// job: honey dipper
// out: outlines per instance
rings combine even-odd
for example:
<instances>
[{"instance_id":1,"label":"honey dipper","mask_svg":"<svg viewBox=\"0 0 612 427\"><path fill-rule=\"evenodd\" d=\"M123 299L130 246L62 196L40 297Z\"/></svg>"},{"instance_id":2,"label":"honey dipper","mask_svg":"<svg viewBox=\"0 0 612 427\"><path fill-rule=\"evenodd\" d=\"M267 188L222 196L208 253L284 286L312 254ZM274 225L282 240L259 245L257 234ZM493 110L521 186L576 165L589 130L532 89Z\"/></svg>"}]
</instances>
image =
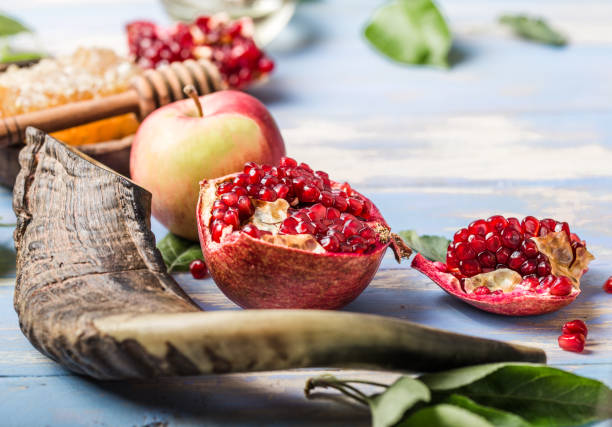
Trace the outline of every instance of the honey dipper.
<instances>
[{"instance_id":1,"label":"honey dipper","mask_svg":"<svg viewBox=\"0 0 612 427\"><path fill-rule=\"evenodd\" d=\"M25 130L29 125L48 132L53 132L107 118L129 113L135 113L142 119L159 107L187 97L182 88L192 84L200 95L223 89L224 85L217 68L210 61L192 59L159 67L155 70L146 70L133 80L131 89L119 94L61 105L43 110L30 112L10 117L0 118L0 148L21 143L25 137Z\"/></svg>"}]
</instances>

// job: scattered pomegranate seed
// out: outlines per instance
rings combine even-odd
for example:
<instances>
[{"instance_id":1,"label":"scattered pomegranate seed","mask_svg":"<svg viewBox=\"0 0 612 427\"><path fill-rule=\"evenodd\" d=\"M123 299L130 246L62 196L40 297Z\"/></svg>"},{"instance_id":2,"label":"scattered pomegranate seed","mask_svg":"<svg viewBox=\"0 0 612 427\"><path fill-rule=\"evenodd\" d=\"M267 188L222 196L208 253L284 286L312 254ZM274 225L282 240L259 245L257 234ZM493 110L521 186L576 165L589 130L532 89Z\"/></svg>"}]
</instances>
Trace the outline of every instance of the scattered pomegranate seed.
<instances>
[{"instance_id":1,"label":"scattered pomegranate seed","mask_svg":"<svg viewBox=\"0 0 612 427\"><path fill-rule=\"evenodd\" d=\"M603 286L603 290L608 293L612 293L612 275L611 277L607 279Z\"/></svg>"},{"instance_id":2,"label":"scattered pomegranate seed","mask_svg":"<svg viewBox=\"0 0 612 427\"><path fill-rule=\"evenodd\" d=\"M564 334L558 337L558 343L559 347L566 351L581 353L584 349L585 343L585 336L579 333L575 333L573 334Z\"/></svg>"},{"instance_id":3,"label":"scattered pomegranate seed","mask_svg":"<svg viewBox=\"0 0 612 427\"><path fill-rule=\"evenodd\" d=\"M588 335L588 330L586 324L582 320L576 319L563 324L562 333L563 335L574 334L582 334L586 338Z\"/></svg>"},{"instance_id":4,"label":"scattered pomegranate seed","mask_svg":"<svg viewBox=\"0 0 612 427\"><path fill-rule=\"evenodd\" d=\"M189 266L189 269L191 274L194 279L201 279L205 277L207 273L207 268L205 263L201 260L197 259L197 260L192 261Z\"/></svg>"}]
</instances>

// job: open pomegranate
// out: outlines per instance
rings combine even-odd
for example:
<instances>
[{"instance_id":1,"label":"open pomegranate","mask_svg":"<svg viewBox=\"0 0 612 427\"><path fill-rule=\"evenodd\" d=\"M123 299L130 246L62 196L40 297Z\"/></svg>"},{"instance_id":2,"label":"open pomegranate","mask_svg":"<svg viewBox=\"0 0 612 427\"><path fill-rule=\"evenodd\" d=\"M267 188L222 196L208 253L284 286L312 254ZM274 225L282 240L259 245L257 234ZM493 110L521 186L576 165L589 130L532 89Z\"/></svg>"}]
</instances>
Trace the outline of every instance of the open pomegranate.
<instances>
[{"instance_id":1,"label":"open pomegranate","mask_svg":"<svg viewBox=\"0 0 612 427\"><path fill-rule=\"evenodd\" d=\"M126 26L130 54L138 65L144 68L153 68L159 65L189 59L208 59L216 65L228 87L238 89L243 88L269 74L274 69L274 62L258 48L253 39L254 26L252 20L247 17L232 21L224 15L200 16L192 23L188 24L180 22L169 28L160 27L149 21L133 21Z\"/></svg>"},{"instance_id":2,"label":"open pomegranate","mask_svg":"<svg viewBox=\"0 0 612 427\"><path fill-rule=\"evenodd\" d=\"M571 303L580 294L579 281L593 257L587 250L585 242L571 232L567 223L549 219L539 220L532 216L527 216L522 221L497 215L486 219L479 219L457 232L447 251L446 264L431 262L419 254L414 258L412 266L429 277L446 291L470 304L489 312L508 315L532 315L555 311Z\"/></svg>"},{"instance_id":3,"label":"open pomegranate","mask_svg":"<svg viewBox=\"0 0 612 427\"><path fill-rule=\"evenodd\" d=\"M330 179L327 173L313 170L305 163L298 164L294 159L283 157L279 166L260 165L250 162L245 165L244 172L208 181L202 181L197 210L199 237L209 271L216 283L228 298L244 308L307 308L334 309L342 307L357 297L370 282L377 270L387 247L392 244L398 259L411 253L398 236L393 235L383 217L371 201L351 188L348 183L341 184Z\"/></svg>"}]
</instances>

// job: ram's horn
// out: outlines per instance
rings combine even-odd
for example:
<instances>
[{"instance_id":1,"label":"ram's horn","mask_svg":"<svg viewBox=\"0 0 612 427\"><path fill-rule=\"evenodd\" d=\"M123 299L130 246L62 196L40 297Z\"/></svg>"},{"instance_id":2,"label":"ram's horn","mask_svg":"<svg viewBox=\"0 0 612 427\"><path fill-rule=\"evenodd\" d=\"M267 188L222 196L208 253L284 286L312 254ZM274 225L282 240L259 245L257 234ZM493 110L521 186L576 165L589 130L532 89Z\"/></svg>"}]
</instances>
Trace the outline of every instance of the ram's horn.
<instances>
[{"instance_id":1,"label":"ram's horn","mask_svg":"<svg viewBox=\"0 0 612 427\"><path fill-rule=\"evenodd\" d=\"M27 135L28 144L20 155L21 169L14 190L14 207L18 220L15 236L18 269L14 303L23 332L36 348L72 371L102 379L218 373L310 367L363 367L426 372L485 362L514 361L544 362L546 356L541 350L427 328L414 323L373 315L307 310L277 310L202 312L180 288L166 270L150 229L150 194L135 184L40 131L30 128Z\"/></svg>"}]
</instances>

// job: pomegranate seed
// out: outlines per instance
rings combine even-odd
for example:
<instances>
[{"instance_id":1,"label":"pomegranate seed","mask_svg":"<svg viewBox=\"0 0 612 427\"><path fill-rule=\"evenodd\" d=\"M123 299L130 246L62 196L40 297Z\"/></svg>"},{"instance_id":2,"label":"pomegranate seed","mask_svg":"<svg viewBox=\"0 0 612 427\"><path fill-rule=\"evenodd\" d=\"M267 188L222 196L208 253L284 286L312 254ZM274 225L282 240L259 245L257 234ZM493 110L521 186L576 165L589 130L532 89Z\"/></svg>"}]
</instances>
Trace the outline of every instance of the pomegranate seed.
<instances>
[{"instance_id":1,"label":"pomegranate seed","mask_svg":"<svg viewBox=\"0 0 612 427\"><path fill-rule=\"evenodd\" d=\"M569 278L565 276L560 276L554 282L550 289L550 294L557 296L564 296L569 295L572 291L573 287L571 282Z\"/></svg>"},{"instance_id":2,"label":"pomegranate seed","mask_svg":"<svg viewBox=\"0 0 612 427\"><path fill-rule=\"evenodd\" d=\"M307 213L308 218L312 221L320 221L326 218L327 210L325 206L319 203L316 204L312 206L311 206Z\"/></svg>"},{"instance_id":3,"label":"pomegranate seed","mask_svg":"<svg viewBox=\"0 0 612 427\"><path fill-rule=\"evenodd\" d=\"M539 252L539 251L536 244L533 240L529 239L522 241L522 243L520 249L527 258L533 258L537 256Z\"/></svg>"},{"instance_id":4,"label":"pomegranate seed","mask_svg":"<svg viewBox=\"0 0 612 427\"><path fill-rule=\"evenodd\" d=\"M522 228L520 223L518 219L513 217L511 217L507 219L508 224L507 228L510 228L515 230L521 234L522 234Z\"/></svg>"},{"instance_id":5,"label":"pomegranate seed","mask_svg":"<svg viewBox=\"0 0 612 427\"><path fill-rule=\"evenodd\" d=\"M556 277L552 275L548 275L540 279L540 285L544 288L550 288L551 285L555 282L556 278Z\"/></svg>"},{"instance_id":6,"label":"pomegranate seed","mask_svg":"<svg viewBox=\"0 0 612 427\"><path fill-rule=\"evenodd\" d=\"M240 196L237 202L237 206L239 213L240 218L243 219L249 218L253 213L254 212L254 208L250 200L247 196Z\"/></svg>"},{"instance_id":7,"label":"pomegranate seed","mask_svg":"<svg viewBox=\"0 0 612 427\"><path fill-rule=\"evenodd\" d=\"M240 173L235 177L233 181L236 186L242 187L246 187L246 186L248 183L248 175L245 173Z\"/></svg>"},{"instance_id":8,"label":"pomegranate seed","mask_svg":"<svg viewBox=\"0 0 612 427\"><path fill-rule=\"evenodd\" d=\"M252 168L247 172L248 176L247 181L251 184L258 184L262 178L263 177L263 173L260 169L256 168Z\"/></svg>"},{"instance_id":9,"label":"pomegranate seed","mask_svg":"<svg viewBox=\"0 0 612 427\"><path fill-rule=\"evenodd\" d=\"M459 260L457 259L455 254L450 246L449 247L447 251L447 256L446 261L449 268L458 268L459 264Z\"/></svg>"},{"instance_id":10,"label":"pomegranate seed","mask_svg":"<svg viewBox=\"0 0 612 427\"><path fill-rule=\"evenodd\" d=\"M248 193L246 189L242 187L234 187L232 191L234 193L238 196L246 196Z\"/></svg>"},{"instance_id":11,"label":"pomegranate seed","mask_svg":"<svg viewBox=\"0 0 612 427\"><path fill-rule=\"evenodd\" d=\"M521 266L526 260L526 259L522 252L518 251L514 251L510 256L509 260L508 261L508 267L513 270L518 271L521 267Z\"/></svg>"},{"instance_id":12,"label":"pomegranate seed","mask_svg":"<svg viewBox=\"0 0 612 427\"><path fill-rule=\"evenodd\" d=\"M499 215L495 215L487 219L487 224L489 231L493 231L500 232L507 226L507 221L503 216Z\"/></svg>"},{"instance_id":13,"label":"pomegranate seed","mask_svg":"<svg viewBox=\"0 0 612 427\"><path fill-rule=\"evenodd\" d=\"M289 193L290 189L287 185L283 184L278 184L274 186L274 190L279 198L285 199Z\"/></svg>"},{"instance_id":14,"label":"pomegranate seed","mask_svg":"<svg viewBox=\"0 0 612 427\"><path fill-rule=\"evenodd\" d=\"M554 231L556 232L563 231L565 232L568 238L570 238L571 233L570 232L569 226L567 222L558 222L555 227Z\"/></svg>"},{"instance_id":15,"label":"pomegranate seed","mask_svg":"<svg viewBox=\"0 0 612 427\"><path fill-rule=\"evenodd\" d=\"M282 157L280 160L279 164L281 167L288 168L293 168L297 167L297 163L293 158L287 157Z\"/></svg>"},{"instance_id":16,"label":"pomegranate seed","mask_svg":"<svg viewBox=\"0 0 612 427\"><path fill-rule=\"evenodd\" d=\"M293 217L289 217L284 220L279 229L279 232L283 234L296 234L296 228L298 224L299 223L297 219Z\"/></svg>"},{"instance_id":17,"label":"pomegranate seed","mask_svg":"<svg viewBox=\"0 0 612 427\"><path fill-rule=\"evenodd\" d=\"M243 227L241 231L250 236L254 238L259 238L260 236L260 230L255 226L251 224L248 224Z\"/></svg>"},{"instance_id":18,"label":"pomegranate seed","mask_svg":"<svg viewBox=\"0 0 612 427\"><path fill-rule=\"evenodd\" d=\"M319 242L324 249L329 252L338 252L340 249L340 244L338 240L335 236L325 236L321 238L320 242Z\"/></svg>"},{"instance_id":19,"label":"pomegranate seed","mask_svg":"<svg viewBox=\"0 0 612 427\"><path fill-rule=\"evenodd\" d=\"M491 292L489 288L485 286L480 286L475 289L474 292L475 295L489 295Z\"/></svg>"},{"instance_id":20,"label":"pomegranate seed","mask_svg":"<svg viewBox=\"0 0 612 427\"><path fill-rule=\"evenodd\" d=\"M350 236L356 235L363 226L363 224L357 220L356 220L351 219L346 222L345 222L343 227L342 232L347 238Z\"/></svg>"},{"instance_id":21,"label":"pomegranate seed","mask_svg":"<svg viewBox=\"0 0 612 427\"><path fill-rule=\"evenodd\" d=\"M526 277L521 281L520 285L521 285L529 289L534 289L538 287L540 283L538 279L534 277Z\"/></svg>"},{"instance_id":22,"label":"pomegranate seed","mask_svg":"<svg viewBox=\"0 0 612 427\"><path fill-rule=\"evenodd\" d=\"M223 220L223 222L227 225L231 225L234 229L238 228L240 224L239 215L238 211L234 208L230 208L225 214Z\"/></svg>"},{"instance_id":23,"label":"pomegranate seed","mask_svg":"<svg viewBox=\"0 0 612 427\"><path fill-rule=\"evenodd\" d=\"M295 228L296 233L299 234L314 234L316 230L315 226L310 222L304 221L300 222L299 222Z\"/></svg>"},{"instance_id":24,"label":"pomegranate seed","mask_svg":"<svg viewBox=\"0 0 612 427\"><path fill-rule=\"evenodd\" d=\"M334 199L332 193L328 191L321 191L320 194L318 202L319 201L320 202L324 205L328 207L333 206Z\"/></svg>"},{"instance_id":25,"label":"pomegranate seed","mask_svg":"<svg viewBox=\"0 0 612 427\"><path fill-rule=\"evenodd\" d=\"M335 208L331 207L328 207L327 211L326 218L332 220L339 219L341 214L339 210Z\"/></svg>"},{"instance_id":26,"label":"pomegranate seed","mask_svg":"<svg viewBox=\"0 0 612 427\"><path fill-rule=\"evenodd\" d=\"M510 225L502 231L501 236L501 241L504 246L511 249L515 249L518 248L521 242L522 238L521 234L510 226Z\"/></svg>"},{"instance_id":27,"label":"pomegranate seed","mask_svg":"<svg viewBox=\"0 0 612 427\"><path fill-rule=\"evenodd\" d=\"M266 175L261 179L260 183L261 185L272 188L278 184L279 184L279 181L277 177L270 175Z\"/></svg>"},{"instance_id":28,"label":"pomegranate seed","mask_svg":"<svg viewBox=\"0 0 612 427\"><path fill-rule=\"evenodd\" d=\"M612 293L612 275L611 277L607 279L603 286L603 290L608 293Z\"/></svg>"},{"instance_id":29,"label":"pomegranate seed","mask_svg":"<svg viewBox=\"0 0 612 427\"><path fill-rule=\"evenodd\" d=\"M476 258L476 254L475 252L468 244L463 242L458 242L460 243L455 244L455 253L458 259L461 261L472 259Z\"/></svg>"},{"instance_id":30,"label":"pomegranate seed","mask_svg":"<svg viewBox=\"0 0 612 427\"><path fill-rule=\"evenodd\" d=\"M212 224L211 229L211 233L213 241L220 242L220 240L225 224L220 220L214 220Z\"/></svg>"},{"instance_id":31,"label":"pomegranate seed","mask_svg":"<svg viewBox=\"0 0 612 427\"><path fill-rule=\"evenodd\" d=\"M304 185L304 186L302 190L300 199L302 202L309 203L317 201L320 195L320 193L319 189L309 184Z\"/></svg>"},{"instance_id":32,"label":"pomegranate seed","mask_svg":"<svg viewBox=\"0 0 612 427\"><path fill-rule=\"evenodd\" d=\"M197 259L192 261L189 265L189 270L191 274L194 279L202 279L206 276L207 272L207 268L205 263L201 260Z\"/></svg>"},{"instance_id":33,"label":"pomegranate seed","mask_svg":"<svg viewBox=\"0 0 612 427\"><path fill-rule=\"evenodd\" d=\"M487 249L492 252L496 252L501 246L501 239L499 235L494 233L495 232L491 232L486 235L485 240L485 244Z\"/></svg>"},{"instance_id":34,"label":"pomegranate seed","mask_svg":"<svg viewBox=\"0 0 612 427\"><path fill-rule=\"evenodd\" d=\"M488 230L487 224L485 220L479 219L469 224L468 229L468 231L472 234L484 236L487 234Z\"/></svg>"},{"instance_id":35,"label":"pomegranate seed","mask_svg":"<svg viewBox=\"0 0 612 427\"><path fill-rule=\"evenodd\" d=\"M580 353L584 350L585 342L585 336L579 333L573 334L565 334L558 337L558 344L561 349L568 351Z\"/></svg>"},{"instance_id":36,"label":"pomegranate seed","mask_svg":"<svg viewBox=\"0 0 612 427\"><path fill-rule=\"evenodd\" d=\"M312 173L313 171L308 164L307 164L303 162L299 164L299 168L307 171Z\"/></svg>"},{"instance_id":37,"label":"pomegranate seed","mask_svg":"<svg viewBox=\"0 0 612 427\"><path fill-rule=\"evenodd\" d=\"M231 182L225 182L221 184L220 184L217 189L217 195L221 195L230 192L234 186L235 185Z\"/></svg>"},{"instance_id":38,"label":"pomegranate seed","mask_svg":"<svg viewBox=\"0 0 612 427\"><path fill-rule=\"evenodd\" d=\"M221 199L225 204L226 205L231 207L236 205L238 200L238 195L232 192L228 193L226 193L221 196Z\"/></svg>"},{"instance_id":39,"label":"pomegranate seed","mask_svg":"<svg viewBox=\"0 0 612 427\"><path fill-rule=\"evenodd\" d=\"M499 264L505 265L507 263L512 251L511 249L505 247L501 247L496 253L496 257Z\"/></svg>"},{"instance_id":40,"label":"pomegranate seed","mask_svg":"<svg viewBox=\"0 0 612 427\"><path fill-rule=\"evenodd\" d=\"M217 200L215 200L212 207L214 209L227 209L227 207L223 201L219 199Z\"/></svg>"},{"instance_id":41,"label":"pomegranate seed","mask_svg":"<svg viewBox=\"0 0 612 427\"><path fill-rule=\"evenodd\" d=\"M496 266L494 265L498 264L496 259L495 254L489 251L483 251L485 252L481 252L478 256L478 260L480 263L482 267L487 267L491 268Z\"/></svg>"},{"instance_id":42,"label":"pomegranate seed","mask_svg":"<svg viewBox=\"0 0 612 427\"><path fill-rule=\"evenodd\" d=\"M468 243L473 250L474 250L476 254L478 254L486 250L485 238L481 235L470 235L468 238Z\"/></svg>"},{"instance_id":43,"label":"pomegranate seed","mask_svg":"<svg viewBox=\"0 0 612 427\"><path fill-rule=\"evenodd\" d=\"M331 185L331 180L330 182L329 176L326 172L322 171L316 171L315 174L317 176L323 180L324 188L326 189L330 189Z\"/></svg>"},{"instance_id":44,"label":"pomegranate seed","mask_svg":"<svg viewBox=\"0 0 612 427\"><path fill-rule=\"evenodd\" d=\"M461 229L455 233L453 240L454 243L459 242L466 242L470 234L468 230L464 228Z\"/></svg>"},{"instance_id":45,"label":"pomegranate seed","mask_svg":"<svg viewBox=\"0 0 612 427\"><path fill-rule=\"evenodd\" d=\"M363 203L361 200L354 198L349 198L348 201L348 211L354 215L359 215L361 212L363 208Z\"/></svg>"},{"instance_id":46,"label":"pomegranate seed","mask_svg":"<svg viewBox=\"0 0 612 427\"><path fill-rule=\"evenodd\" d=\"M474 259L468 259L460 261L459 266L460 270L465 276L470 277L481 273L481 268L478 262Z\"/></svg>"},{"instance_id":47,"label":"pomegranate seed","mask_svg":"<svg viewBox=\"0 0 612 427\"><path fill-rule=\"evenodd\" d=\"M546 276L548 276L551 272L551 266L549 262L547 261L543 261L537 264L537 275L541 277Z\"/></svg>"},{"instance_id":48,"label":"pomegranate seed","mask_svg":"<svg viewBox=\"0 0 612 427\"><path fill-rule=\"evenodd\" d=\"M258 169L259 167L255 162L249 161L250 162L246 162L244 168L243 167L243 172L248 175L251 169Z\"/></svg>"},{"instance_id":49,"label":"pomegranate seed","mask_svg":"<svg viewBox=\"0 0 612 427\"><path fill-rule=\"evenodd\" d=\"M296 176L296 177L292 179L292 183L294 190L298 193L302 191L304 187L308 182L307 178L303 176Z\"/></svg>"},{"instance_id":50,"label":"pomegranate seed","mask_svg":"<svg viewBox=\"0 0 612 427\"><path fill-rule=\"evenodd\" d=\"M256 197L258 196L261 189L261 186L257 184L248 184L246 188L248 195L252 197Z\"/></svg>"},{"instance_id":51,"label":"pomegranate seed","mask_svg":"<svg viewBox=\"0 0 612 427\"><path fill-rule=\"evenodd\" d=\"M540 227L541 225L540 232L540 236L545 235L549 232L553 232L555 228L557 223L558 222L553 219L548 218L540 221ZM546 232L542 235L543 229L546 229Z\"/></svg>"},{"instance_id":52,"label":"pomegranate seed","mask_svg":"<svg viewBox=\"0 0 612 427\"><path fill-rule=\"evenodd\" d=\"M218 208L213 210L211 215L213 220L219 220L223 219L224 215L225 215L226 209L222 209Z\"/></svg>"},{"instance_id":53,"label":"pomegranate seed","mask_svg":"<svg viewBox=\"0 0 612 427\"><path fill-rule=\"evenodd\" d=\"M365 239L367 239L376 238L376 234L374 230L366 226L367 227L365 227L359 231L359 235Z\"/></svg>"},{"instance_id":54,"label":"pomegranate seed","mask_svg":"<svg viewBox=\"0 0 612 427\"><path fill-rule=\"evenodd\" d=\"M335 195L334 198L334 207L338 209L338 210L342 212L346 211L348 204L347 198L341 195Z\"/></svg>"},{"instance_id":55,"label":"pomegranate seed","mask_svg":"<svg viewBox=\"0 0 612 427\"><path fill-rule=\"evenodd\" d=\"M260 190L259 194L259 198L264 201L271 202L273 202L277 200L277 195L276 193L273 189L265 187Z\"/></svg>"},{"instance_id":56,"label":"pomegranate seed","mask_svg":"<svg viewBox=\"0 0 612 427\"><path fill-rule=\"evenodd\" d=\"M520 272L522 276L526 276L535 274L537 269L537 263L534 259L530 259L526 261L520 266Z\"/></svg>"},{"instance_id":57,"label":"pomegranate seed","mask_svg":"<svg viewBox=\"0 0 612 427\"><path fill-rule=\"evenodd\" d=\"M576 319L563 324L562 333L564 335L577 333L582 334L586 338L588 335L588 329L585 323L582 320Z\"/></svg>"},{"instance_id":58,"label":"pomegranate seed","mask_svg":"<svg viewBox=\"0 0 612 427\"><path fill-rule=\"evenodd\" d=\"M525 233L531 236L537 236L539 231L540 225L540 223L537 218L536 218L532 216L528 216L523 219L523 220L521 224L524 234Z\"/></svg>"}]
</instances>

